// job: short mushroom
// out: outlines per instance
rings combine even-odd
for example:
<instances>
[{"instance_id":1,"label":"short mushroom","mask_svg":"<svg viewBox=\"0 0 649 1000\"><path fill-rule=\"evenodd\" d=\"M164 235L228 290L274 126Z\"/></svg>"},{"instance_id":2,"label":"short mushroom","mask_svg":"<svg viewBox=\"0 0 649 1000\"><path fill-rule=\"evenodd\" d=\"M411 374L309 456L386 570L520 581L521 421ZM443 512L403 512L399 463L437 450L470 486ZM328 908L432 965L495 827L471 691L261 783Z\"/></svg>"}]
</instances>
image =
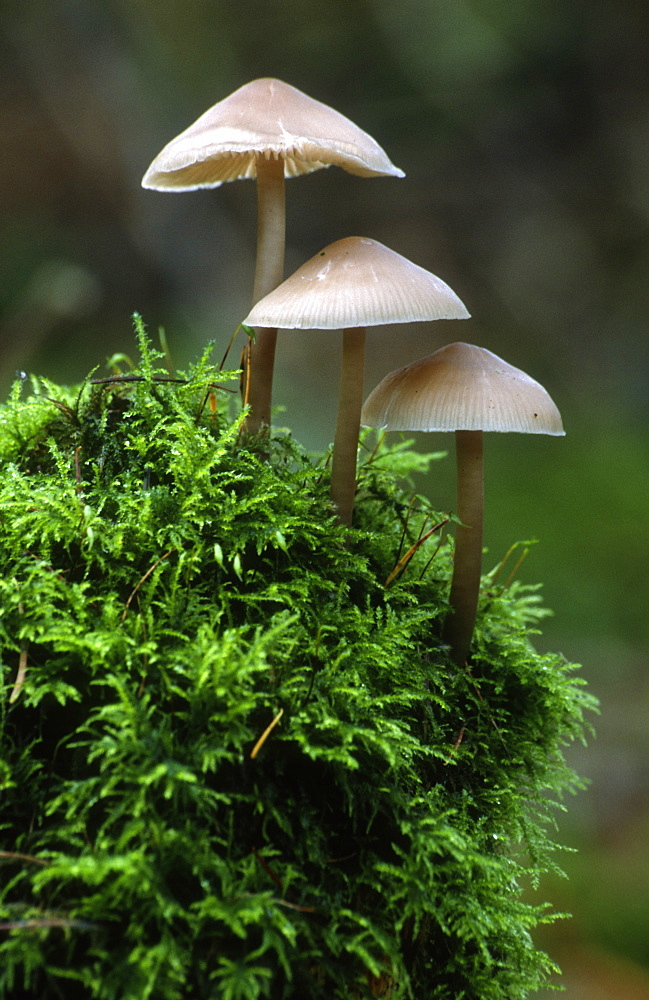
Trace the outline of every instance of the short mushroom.
<instances>
[{"instance_id":1,"label":"short mushroom","mask_svg":"<svg viewBox=\"0 0 649 1000\"><path fill-rule=\"evenodd\" d=\"M483 431L532 433L562 436L564 432L559 411L547 392L539 383L486 349L463 343L455 343L387 375L369 395L362 408L361 421L363 425L406 431L454 431L456 439L458 524L450 596L450 612L444 625L443 638L450 647L452 659L459 667L467 661L476 615L481 572L484 492L483 483Z\"/></svg>"},{"instance_id":2,"label":"short mushroom","mask_svg":"<svg viewBox=\"0 0 649 1000\"><path fill-rule=\"evenodd\" d=\"M341 114L280 80L264 77L246 84L208 110L183 132L166 145L151 163L142 180L143 187L166 191L183 191L216 187L226 182L242 178L256 178L258 197L257 255L253 295L253 304L277 286L283 279L285 232L285 178L311 172L333 164L362 177L385 176L404 177L403 171L393 165L381 147L366 133ZM276 330L267 329L257 334L245 400L251 405L247 428L251 433L270 423L270 416Z\"/></svg>"},{"instance_id":3,"label":"short mushroom","mask_svg":"<svg viewBox=\"0 0 649 1000\"><path fill-rule=\"evenodd\" d=\"M252 326L291 329L343 329L343 354L340 390L332 466L331 496L340 521L348 526L351 522L356 474L356 464L363 386L365 327L419 321L468 318L469 314L460 299L444 281L375 240L359 237L348 237L327 246L303 265L290 277L256 304L244 321Z\"/></svg>"}]
</instances>

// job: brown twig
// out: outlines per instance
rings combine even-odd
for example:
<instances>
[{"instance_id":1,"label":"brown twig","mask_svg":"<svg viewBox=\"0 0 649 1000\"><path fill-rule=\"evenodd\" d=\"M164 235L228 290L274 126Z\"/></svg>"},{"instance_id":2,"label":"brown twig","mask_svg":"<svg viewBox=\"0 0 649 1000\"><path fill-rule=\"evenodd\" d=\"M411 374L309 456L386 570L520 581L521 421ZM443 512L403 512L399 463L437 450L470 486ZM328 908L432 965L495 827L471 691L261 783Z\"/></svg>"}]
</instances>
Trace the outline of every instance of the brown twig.
<instances>
[{"instance_id":1,"label":"brown twig","mask_svg":"<svg viewBox=\"0 0 649 1000\"><path fill-rule=\"evenodd\" d=\"M28 653L27 652L27 644L23 642L19 656L18 669L15 682L8 703L12 704L18 699L26 678Z\"/></svg>"},{"instance_id":2,"label":"brown twig","mask_svg":"<svg viewBox=\"0 0 649 1000\"><path fill-rule=\"evenodd\" d=\"M424 576L437 555L443 543L443 538L441 538L438 544L427 562L421 572L418 579L421 580Z\"/></svg>"},{"instance_id":3,"label":"brown twig","mask_svg":"<svg viewBox=\"0 0 649 1000\"><path fill-rule=\"evenodd\" d=\"M281 890L283 887L280 877L274 872L270 864L261 856L254 846L252 852L257 861L272 880Z\"/></svg>"},{"instance_id":4,"label":"brown twig","mask_svg":"<svg viewBox=\"0 0 649 1000\"><path fill-rule=\"evenodd\" d=\"M62 917L47 917L43 918L28 918L23 920L7 921L0 923L0 930L28 929L44 927L80 928L86 930L91 930L95 929L97 925L84 920L66 918Z\"/></svg>"},{"instance_id":5,"label":"brown twig","mask_svg":"<svg viewBox=\"0 0 649 1000\"><path fill-rule=\"evenodd\" d=\"M263 858L255 848L252 848L252 852L257 861L275 884L283 891L282 881L273 870L269 863ZM281 905L296 910L300 912L311 913L317 912L315 908L303 906L290 902L282 898L274 901Z\"/></svg>"},{"instance_id":6,"label":"brown twig","mask_svg":"<svg viewBox=\"0 0 649 1000\"><path fill-rule=\"evenodd\" d=\"M117 375L99 379L94 379L90 381L90 385L97 385L119 383L125 383L149 381L164 383L186 384L188 380L169 376L155 376L150 379L144 376L132 375Z\"/></svg>"},{"instance_id":7,"label":"brown twig","mask_svg":"<svg viewBox=\"0 0 649 1000\"><path fill-rule=\"evenodd\" d=\"M18 852L15 852L0 850L0 858L11 860L21 860L45 866L49 866L50 862L46 860L30 855Z\"/></svg>"},{"instance_id":8,"label":"brown twig","mask_svg":"<svg viewBox=\"0 0 649 1000\"><path fill-rule=\"evenodd\" d=\"M386 431L384 430L378 434L376 443L374 447L367 460L363 463L362 467L364 468L372 464L376 457L385 439ZM364 443L362 446L365 447Z\"/></svg>"},{"instance_id":9,"label":"brown twig","mask_svg":"<svg viewBox=\"0 0 649 1000\"><path fill-rule=\"evenodd\" d=\"M453 747L449 754L448 758L443 762L445 767L450 764L463 739L465 731L465 727L463 724L460 729L457 737Z\"/></svg>"},{"instance_id":10,"label":"brown twig","mask_svg":"<svg viewBox=\"0 0 649 1000\"><path fill-rule=\"evenodd\" d=\"M267 727L257 741L250 754L250 759L255 759L261 749L273 730L279 722L285 709L281 708Z\"/></svg>"},{"instance_id":11,"label":"brown twig","mask_svg":"<svg viewBox=\"0 0 649 1000\"><path fill-rule=\"evenodd\" d=\"M147 571L140 579L127 599L121 619L122 624L125 619L132 601L140 588L148 578L162 562L177 550L173 547L155 561L151 567Z\"/></svg>"},{"instance_id":12,"label":"brown twig","mask_svg":"<svg viewBox=\"0 0 649 1000\"><path fill-rule=\"evenodd\" d=\"M389 585L404 568L417 551L433 534L447 523L450 518L446 518L435 525L424 535L419 538L407 551L399 560L392 571L387 578L384 585L387 589Z\"/></svg>"},{"instance_id":13,"label":"brown twig","mask_svg":"<svg viewBox=\"0 0 649 1000\"><path fill-rule=\"evenodd\" d=\"M17 700L24 685L27 669L28 642L24 640L21 643L16 679L8 702L12 704ZM24 613L24 606L21 600L18 603L18 612L21 617ZM13 582L17 585L15 578Z\"/></svg>"},{"instance_id":14,"label":"brown twig","mask_svg":"<svg viewBox=\"0 0 649 1000\"><path fill-rule=\"evenodd\" d=\"M403 546L405 539L412 509L416 499L414 494L410 499L405 518L397 552L397 562L400 560Z\"/></svg>"},{"instance_id":15,"label":"brown twig","mask_svg":"<svg viewBox=\"0 0 649 1000\"><path fill-rule=\"evenodd\" d=\"M502 588L501 593L504 593L509 587L513 581L521 565L528 555L530 551L530 547L526 547L515 564L510 574Z\"/></svg>"},{"instance_id":16,"label":"brown twig","mask_svg":"<svg viewBox=\"0 0 649 1000\"><path fill-rule=\"evenodd\" d=\"M80 454L82 450L82 446L78 445L75 449L74 456L75 472L75 476L77 487L80 487L82 483L82 479L80 461Z\"/></svg>"}]
</instances>

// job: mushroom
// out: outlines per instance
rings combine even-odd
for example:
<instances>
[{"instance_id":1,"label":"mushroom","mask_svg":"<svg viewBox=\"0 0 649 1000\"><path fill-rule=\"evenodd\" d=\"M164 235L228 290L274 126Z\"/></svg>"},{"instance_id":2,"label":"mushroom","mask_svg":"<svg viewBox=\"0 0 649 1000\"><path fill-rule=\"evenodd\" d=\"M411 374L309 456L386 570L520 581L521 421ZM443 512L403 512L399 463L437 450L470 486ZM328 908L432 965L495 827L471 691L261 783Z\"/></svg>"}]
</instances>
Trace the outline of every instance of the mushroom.
<instances>
[{"instance_id":1,"label":"mushroom","mask_svg":"<svg viewBox=\"0 0 649 1000\"><path fill-rule=\"evenodd\" d=\"M356 475L356 464L363 386L365 327L395 323L444 319L468 318L469 314L458 296L439 278L376 241L360 237L349 237L330 244L305 263L290 277L256 304L243 322L252 326L292 329L343 329L343 353L340 389L332 465L331 497L340 521L348 526L351 522Z\"/></svg>"},{"instance_id":2,"label":"mushroom","mask_svg":"<svg viewBox=\"0 0 649 1000\"><path fill-rule=\"evenodd\" d=\"M457 527L449 614L444 625L443 639L450 646L451 656L456 665L462 666L468 657L476 615L481 572L483 519L483 431L534 433L561 436L564 432L559 411L547 392L539 383L486 349L463 343L454 343L387 375L369 395L362 408L362 424L392 430L455 431L457 470L457 513L461 523Z\"/></svg>"},{"instance_id":3,"label":"mushroom","mask_svg":"<svg viewBox=\"0 0 649 1000\"><path fill-rule=\"evenodd\" d=\"M335 110L277 79L261 78L246 84L208 110L184 131L165 146L152 162L142 180L142 187L166 191L182 191L216 187L225 182L243 178L256 178L258 201L257 253L252 305L283 281L285 226L285 178L311 172L335 164L349 172L363 177L384 176L404 177L403 171L393 165L381 147L365 132ZM270 423L273 366L277 330L267 329L258 333L252 352L246 398L251 407L246 429L254 433Z\"/></svg>"}]
</instances>

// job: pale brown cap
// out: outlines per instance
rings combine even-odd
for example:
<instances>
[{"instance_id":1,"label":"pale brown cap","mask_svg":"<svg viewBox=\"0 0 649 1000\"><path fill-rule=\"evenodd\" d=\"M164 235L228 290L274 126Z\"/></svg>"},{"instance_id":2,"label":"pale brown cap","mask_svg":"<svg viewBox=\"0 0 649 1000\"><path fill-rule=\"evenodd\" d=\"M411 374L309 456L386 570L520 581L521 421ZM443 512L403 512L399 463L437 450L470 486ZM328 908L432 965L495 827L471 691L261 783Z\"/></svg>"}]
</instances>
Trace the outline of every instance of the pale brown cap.
<instances>
[{"instance_id":1,"label":"pale brown cap","mask_svg":"<svg viewBox=\"0 0 649 1000\"><path fill-rule=\"evenodd\" d=\"M248 326L293 329L334 329L453 318L468 318L469 314L460 299L444 281L375 240L361 237L349 237L330 244L310 259L274 290L256 304L244 321Z\"/></svg>"},{"instance_id":2,"label":"pale brown cap","mask_svg":"<svg viewBox=\"0 0 649 1000\"><path fill-rule=\"evenodd\" d=\"M440 431L473 430L532 433L560 436L564 434L560 413L548 393L539 383L486 349L463 343L454 343L387 375L372 391L363 405L361 420L362 425L408 431Z\"/></svg>"},{"instance_id":3,"label":"pale brown cap","mask_svg":"<svg viewBox=\"0 0 649 1000\"><path fill-rule=\"evenodd\" d=\"M166 145L153 161L143 177L142 186L146 188L181 191L216 187L227 181L256 177L256 162L259 155L283 159L285 176L290 177L320 169L333 164L360 176L404 176L403 171L393 165L381 147L365 132L344 116L282 81L271 78L261 78L246 84L208 110L183 132Z\"/></svg>"}]
</instances>

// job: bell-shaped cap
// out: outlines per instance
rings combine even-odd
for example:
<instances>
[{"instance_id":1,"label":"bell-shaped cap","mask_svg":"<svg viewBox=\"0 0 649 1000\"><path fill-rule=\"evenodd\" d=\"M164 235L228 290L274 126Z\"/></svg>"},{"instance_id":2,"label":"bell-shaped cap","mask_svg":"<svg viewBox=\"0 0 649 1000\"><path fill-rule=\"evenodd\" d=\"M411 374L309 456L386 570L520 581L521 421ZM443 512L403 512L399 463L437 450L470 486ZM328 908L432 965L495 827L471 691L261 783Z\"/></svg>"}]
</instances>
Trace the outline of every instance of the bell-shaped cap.
<instances>
[{"instance_id":1,"label":"bell-shaped cap","mask_svg":"<svg viewBox=\"0 0 649 1000\"><path fill-rule=\"evenodd\" d=\"M243 322L254 327L294 329L334 329L453 318L468 318L469 314L460 299L444 281L375 240L361 237L349 237L330 244L304 264L280 285L256 304Z\"/></svg>"},{"instance_id":2,"label":"bell-shaped cap","mask_svg":"<svg viewBox=\"0 0 649 1000\"><path fill-rule=\"evenodd\" d=\"M383 150L372 137L344 116L328 106L309 97L297 89L277 79L261 78L246 84L208 110L183 132L168 143L152 162L142 179L142 187L178 191L216 187L227 181L255 177L258 156L283 159L285 176L290 177L320 169L333 164L360 176L404 176L403 171L393 165Z\"/></svg>"},{"instance_id":3,"label":"bell-shaped cap","mask_svg":"<svg viewBox=\"0 0 649 1000\"><path fill-rule=\"evenodd\" d=\"M533 433L560 436L564 434L560 413L548 393L538 382L485 349L464 343L454 343L387 375L368 396L362 408L361 424L390 430L419 431L445 431L468 430Z\"/></svg>"}]
</instances>

